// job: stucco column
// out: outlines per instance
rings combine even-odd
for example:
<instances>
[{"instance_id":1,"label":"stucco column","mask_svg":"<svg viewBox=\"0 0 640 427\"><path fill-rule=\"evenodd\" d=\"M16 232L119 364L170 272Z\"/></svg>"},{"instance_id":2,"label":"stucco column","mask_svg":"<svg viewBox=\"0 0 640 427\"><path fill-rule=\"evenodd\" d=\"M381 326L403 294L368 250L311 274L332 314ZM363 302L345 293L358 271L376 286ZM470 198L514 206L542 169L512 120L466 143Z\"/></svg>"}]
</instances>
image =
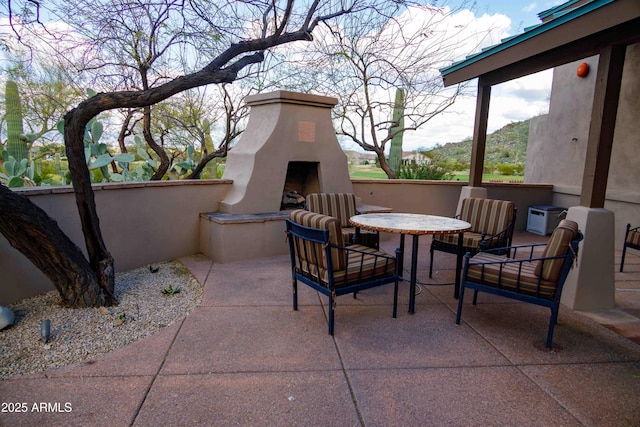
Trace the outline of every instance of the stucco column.
<instances>
[{"instance_id":1,"label":"stucco column","mask_svg":"<svg viewBox=\"0 0 640 427\"><path fill-rule=\"evenodd\" d=\"M577 222L585 237L579 246L577 262L569 273L562 294L561 303L572 309L585 311L602 310L607 310L615 307L615 296L614 257L615 253L614 240L614 212L601 208L590 208L582 206L570 207L566 218Z\"/></svg>"},{"instance_id":2,"label":"stucco column","mask_svg":"<svg viewBox=\"0 0 640 427\"><path fill-rule=\"evenodd\" d=\"M461 212L462 202L465 198L487 198L487 189L484 187L466 186L462 187L457 207L456 214L458 214Z\"/></svg>"}]
</instances>

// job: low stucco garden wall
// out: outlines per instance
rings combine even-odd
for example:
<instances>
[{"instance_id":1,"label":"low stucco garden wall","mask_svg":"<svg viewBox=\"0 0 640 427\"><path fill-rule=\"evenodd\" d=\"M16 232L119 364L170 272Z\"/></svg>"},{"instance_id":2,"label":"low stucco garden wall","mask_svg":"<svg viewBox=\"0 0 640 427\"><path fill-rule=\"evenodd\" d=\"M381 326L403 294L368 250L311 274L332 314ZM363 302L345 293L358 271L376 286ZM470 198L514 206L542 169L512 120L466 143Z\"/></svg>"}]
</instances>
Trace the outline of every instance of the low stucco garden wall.
<instances>
[{"instance_id":1,"label":"low stucco garden wall","mask_svg":"<svg viewBox=\"0 0 640 427\"><path fill-rule=\"evenodd\" d=\"M102 233L107 247L114 257L116 270L123 271L156 262L161 262L202 252L203 232L208 229L202 225L201 213L219 211L219 201L224 199L232 184L231 180L195 180L95 185L94 189ZM467 183L438 181L388 180L352 180L354 191L363 204L391 207L395 212L421 213L448 216L454 216L461 188ZM0 235L0 305L7 305L18 300L54 289L50 281ZM51 187L18 190L54 218L62 229L80 248L85 248L72 187ZM514 200L518 209L517 230L526 229L527 208L531 205L553 203L552 185L502 184L486 183L489 198ZM284 224L284 220L278 222L279 229L275 231L279 242L283 242Z\"/></svg>"},{"instance_id":2,"label":"low stucco garden wall","mask_svg":"<svg viewBox=\"0 0 640 427\"><path fill-rule=\"evenodd\" d=\"M455 216L462 186L467 186L467 182L406 180L353 180L354 193L362 199L362 203L390 207L396 212L404 212L448 216ZM546 184L518 184L484 183L488 198L513 201L518 209L516 225L516 230L526 230L528 207L532 205L551 205L553 198L553 186Z\"/></svg>"},{"instance_id":3,"label":"low stucco garden wall","mask_svg":"<svg viewBox=\"0 0 640 427\"><path fill-rule=\"evenodd\" d=\"M151 263L165 261L199 252L199 216L200 212L217 211L219 202L230 188L231 180L194 180L190 181L168 181L136 183L95 185L94 190L103 238L108 249L114 258L116 271L123 271ZM11 247L6 239L0 234L0 305L7 305L20 299L53 290L53 285L26 257ZM85 246L72 186L24 189L18 190L55 219L62 230L84 251Z\"/></svg>"}]
</instances>

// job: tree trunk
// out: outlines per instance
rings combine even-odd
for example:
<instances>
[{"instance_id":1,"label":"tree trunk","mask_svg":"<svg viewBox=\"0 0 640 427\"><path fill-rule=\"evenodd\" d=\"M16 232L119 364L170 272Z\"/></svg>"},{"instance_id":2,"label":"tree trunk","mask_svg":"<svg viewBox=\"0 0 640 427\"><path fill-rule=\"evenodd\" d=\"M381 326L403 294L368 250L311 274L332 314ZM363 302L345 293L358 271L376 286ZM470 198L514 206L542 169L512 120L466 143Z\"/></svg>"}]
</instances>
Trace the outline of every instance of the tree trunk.
<instances>
[{"instance_id":1,"label":"tree trunk","mask_svg":"<svg viewBox=\"0 0 640 427\"><path fill-rule=\"evenodd\" d=\"M392 170L387 161L384 154L384 151L380 150L376 150L376 152L381 169L387 174L389 180L390 179L396 179L396 176L394 171Z\"/></svg>"},{"instance_id":2,"label":"tree trunk","mask_svg":"<svg viewBox=\"0 0 640 427\"><path fill-rule=\"evenodd\" d=\"M23 254L45 275L52 281L62 298L63 305L75 308L112 305L115 301L113 294L106 293L99 287L97 279L83 253L64 233L59 227L56 221L52 219L40 208L25 197L18 194L4 186L0 184L0 215L3 219L0 223L0 231L14 248L18 250Z\"/></svg>"},{"instance_id":3,"label":"tree trunk","mask_svg":"<svg viewBox=\"0 0 640 427\"><path fill-rule=\"evenodd\" d=\"M161 180L168 170L171 164L171 161L163 148L155 142L151 132L151 107L149 106L144 107L143 134L145 140L149 146L158 156L160 160L160 164L158 168L149 180Z\"/></svg>"},{"instance_id":4,"label":"tree trunk","mask_svg":"<svg viewBox=\"0 0 640 427\"><path fill-rule=\"evenodd\" d=\"M135 112L135 110L127 109L125 117L121 126L120 131L118 137L118 143L121 153L127 153L128 151L125 144L125 138L132 133L129 127Z\"/></svg>"},{"instance_id":5,"label":"tree trunk","mask_svg":"<svg viewBox=\"0 0 640 427\"><path fill-rule=\"evenodd\" d=\"M116 302L113 297L115 284L114 260L105 245L101 233L89 172L85 162L84 147L83 141L85 126L95 114L88 108L83 108L82 102L80 106L68 112L64 117L65 123L64 133L66 149L71 177L75 194L90 265L96 277L99 288L90 292L103 293L111 297L108 303ZM96 306L101 304L96 301Z\"/></svg>"}]
</instances>

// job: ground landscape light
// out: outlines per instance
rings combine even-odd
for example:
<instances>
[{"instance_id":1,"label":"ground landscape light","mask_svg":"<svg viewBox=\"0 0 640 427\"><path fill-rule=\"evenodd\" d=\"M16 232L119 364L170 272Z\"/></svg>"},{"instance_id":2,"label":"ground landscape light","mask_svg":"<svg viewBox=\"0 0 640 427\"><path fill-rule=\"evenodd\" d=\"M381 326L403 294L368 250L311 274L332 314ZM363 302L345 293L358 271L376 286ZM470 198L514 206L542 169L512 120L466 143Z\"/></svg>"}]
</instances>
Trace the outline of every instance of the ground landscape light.
<instances>
[{"instance_id":1,"label":"ground landscape light","mask_svg":"<svg viewBox=\"0 0 640 427\"><path fill-rule=\"evenodd\" d=\"M51 323L49 319L45 319L41 321L41 332L41 336L45 344L47 343L50 337L50 329Z\"/></svg>"}]
</instances>

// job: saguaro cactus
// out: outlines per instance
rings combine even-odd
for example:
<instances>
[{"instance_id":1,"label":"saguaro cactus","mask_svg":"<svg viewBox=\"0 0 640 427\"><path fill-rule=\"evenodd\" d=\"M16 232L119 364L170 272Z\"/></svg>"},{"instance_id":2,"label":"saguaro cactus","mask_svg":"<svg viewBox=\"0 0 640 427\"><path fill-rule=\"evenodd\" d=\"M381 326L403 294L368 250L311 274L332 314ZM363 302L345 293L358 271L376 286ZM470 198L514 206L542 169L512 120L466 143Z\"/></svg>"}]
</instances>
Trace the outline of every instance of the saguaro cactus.
<instances>
[{"instance_id":1,"label":"saguaro cactus","mask_svg":"<svg viewBox=\"0 0 640 427\"><path fill-rule=\"evenodd\" d=\"M203 130L205 142L205 146L208 154L212 153L216 150L210 133L211 131L211 126L209 120L205 119L203 123ZM209 179L217 179L217 168L218 164L217 159L212 159L214 160L209 161L205 167L204 167L202 175Z\"/></svg>"},{"instance_id":2,"label":"saguaro cactus","mask_svg":"<svg viewBox=\"0 0 640 427\"><path fill-rule=\"evenodd\" d=\"M18 161L28 158L28 149L27 140L23 131L23 118L20 98L16 82L12 80L7 80L5 90L6 115L7 129L7 150L8 154Z\"/></svg>"},{"instance_id":3,"label":"saguaro cactus","mask_svg":"<svg viewBox=\"0 0 640 427\"><path fill-rule=\"evenodd\" d=\"M404 98L405 96L403 88L397 88L396 90L393 114L392 118L393 122L398 124L390 129L390 133L395 133L392 138L390 147L389 160L389 166L393 171L396 176L402 161L402 152L403 132L397 130L404 128Z\"/></svg>"}]
</instances>

